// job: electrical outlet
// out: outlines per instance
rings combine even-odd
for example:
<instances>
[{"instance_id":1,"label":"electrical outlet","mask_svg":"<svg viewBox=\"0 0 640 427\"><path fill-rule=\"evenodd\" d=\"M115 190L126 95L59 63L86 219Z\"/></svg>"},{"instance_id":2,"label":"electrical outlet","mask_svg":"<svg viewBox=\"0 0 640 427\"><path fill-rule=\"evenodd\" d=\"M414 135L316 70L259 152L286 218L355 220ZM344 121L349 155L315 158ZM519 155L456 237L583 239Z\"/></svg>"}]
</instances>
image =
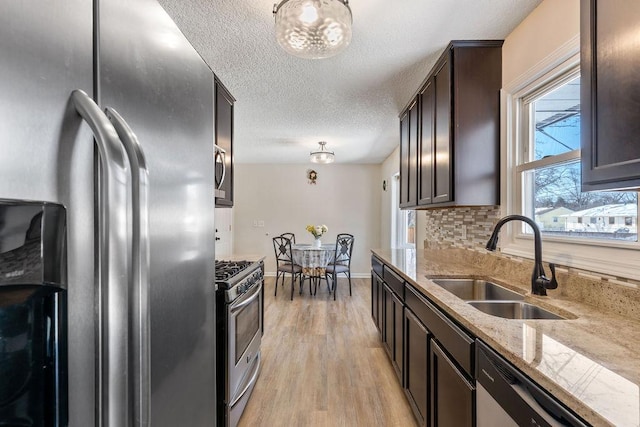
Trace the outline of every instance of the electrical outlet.
<instances>
[{"instance_id":1,"label":"electrical outlet","mask_svg":"<svg viewBox=\"0 0 640 427\"><path fill-rule=\"evenodd\" d=\"M258 223L258 227L263 227L265 226L265 222L263 220L259 220Z\"/></svg>"},{"instance_id":2,"label":"electrical outlet","mask_svg":"<svg viewBox=\"0 0 640 427\"><path fill-rule=\"evenodd\" d=\"M259 221L255 220L253 222L253 227L258 227L258 222Z\"/></svg>"}]
</instances>

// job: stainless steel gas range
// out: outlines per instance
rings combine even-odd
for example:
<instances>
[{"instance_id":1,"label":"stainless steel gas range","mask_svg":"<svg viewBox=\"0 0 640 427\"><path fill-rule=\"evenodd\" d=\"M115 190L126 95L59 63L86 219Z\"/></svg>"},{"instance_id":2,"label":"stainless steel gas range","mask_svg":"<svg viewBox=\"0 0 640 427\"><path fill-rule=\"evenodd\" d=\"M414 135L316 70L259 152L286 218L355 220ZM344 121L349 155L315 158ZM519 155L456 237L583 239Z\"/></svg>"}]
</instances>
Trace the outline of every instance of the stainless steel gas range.
<instances>
[{"instance_id":1,"label":"stainless steel gas range","mask_svg":"<svg viewBox=\"0 0 640 427\"><path fill-rule=\"evenodd\" d=\"M218 426L236 427L259 375L261 358L260 347L263 330L263 303L264 262L240 261L216 261L215 268L216 281L217 335L219 342L217 353L217 366Z\"/></svg>"}]
</instances>

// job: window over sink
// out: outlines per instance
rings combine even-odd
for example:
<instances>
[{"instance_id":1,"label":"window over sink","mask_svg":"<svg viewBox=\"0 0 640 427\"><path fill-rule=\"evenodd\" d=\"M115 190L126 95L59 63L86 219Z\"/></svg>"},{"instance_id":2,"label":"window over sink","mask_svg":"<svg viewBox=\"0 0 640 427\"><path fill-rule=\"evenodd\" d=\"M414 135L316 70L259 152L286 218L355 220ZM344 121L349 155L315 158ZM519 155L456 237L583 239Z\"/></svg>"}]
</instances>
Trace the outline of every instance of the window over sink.
<instances>
[{"instance_id":1,"label":"window over sink","mask_svg":"<svg viewBox=\"0 0 640 427\"><path fill-rule=\"evenodd\" d=\"M521 214L533 219L541 230L544 242L543 255L547 261L623 277L637 278L640 274L632 261L639 251L637 219L639 207L637 192L581 192L580 135L581 124L580 109L580 85L579 48L576 44L575 52L565 57L541 62L527 74L528 78L505 86L502 91L504 136L503 149L503 164L507 169L506 201L502 213ZM528 226L519 224L512 227L507 238L503 240L503 252L531 257L533 246L531 242L532 232Z\"/></svg>"},{"instance_id":2,"label":"window over sink","mask_svg":"<svg viewBox=\"0 0 640 427\"><path fill-rule=\"evenodd\" d=\"M522 97L522 116L521 121L523 128L522 157L516 168L522 184L522 204L525 215L535 220L543 234L559 238L576 239L599 239L637 242L638 196L636 192L581 192L580 140L580 77L576 68L571 71L553 80L531 94Z\"/></svg>"}]
</instances>

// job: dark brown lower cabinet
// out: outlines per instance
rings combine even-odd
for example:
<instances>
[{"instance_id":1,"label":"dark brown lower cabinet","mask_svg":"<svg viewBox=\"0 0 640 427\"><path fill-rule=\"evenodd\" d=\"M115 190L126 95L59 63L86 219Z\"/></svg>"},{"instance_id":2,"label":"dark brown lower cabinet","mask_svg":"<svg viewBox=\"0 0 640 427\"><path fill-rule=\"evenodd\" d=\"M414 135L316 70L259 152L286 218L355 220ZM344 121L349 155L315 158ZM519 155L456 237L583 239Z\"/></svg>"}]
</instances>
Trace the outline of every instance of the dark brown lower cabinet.
<instances>
[{"instance_id":1,"label":"dark brown lower cabinet","mask_svg":"<svg viewBox=\"0 0 640 427\"><path fill-rule=\"evenodd\" d=\"M430 343L430 379L431 385L430 389L431 411L431 427L471 427L475 425L475 386L465 376L433 338Z\"/></svg>"},{"instance_id":2,"label":"dark brown lower cabinet","mask_svg":"<svg viewBox=\"0 0 640 427\"><path fill-rule=\"evenodd\" d=\"M403 385L404 353L404 335L403 331L404 321L404 304L398 297L396 294L392 294L393 303L394 331L394 341L392 363L401 385Z\"/></svg>"},{"instance_id":3,"label":"dark brown lower cabinet","mask_svg":"<svg viewBox=\"0 0 640 427\"><path fill-rule=\"evenodd\" d=\"M403 377L402 373L403 369L403 303L393 291L383 281L382 285L384 306L383 319L383 336L382 341L387 352L402 386Z\"/></svg>"},{"instance_id":4,"label":"dark brown lower cabinet","mask_svg":"<svg viewBox=\"0 0 640 427\"><path fill-rule=\"evenodd\" d=\"M435 304L386 265L381 269L373 261L371 289L372 300L371 307L373 320L380 331L381 340L420 427L475 427L475 382L474 378L475 362L475 338L451 319ZM377 274L382 269L382 277Z\"/></svg>"},{"instance_id":5,"label":"dark brown lower cabinet","mask_svg":"<svg viewBox=\"0 0 640 427\"><path fill-rule=\"evenodd\" d=\"M372 318L381 336L382 336L382 314L381 316L382 310L381 296L382 292L382 280L376 273L372 271L371 282L371 308Z\"/></svg>"},{"instance_id":6,"label":"dark brown lower cabinet","mask_svg":"<svg viewBox=\"0 0 640 427\"><path fill-rule=\"evenodd\" d=\"M429 401L428 397L429 381L429 371L428 367L429 353L429 343L431 336L429 332L412 312L405 308L404 313L404 337L405 353L404 376L404 390L417 421L420 426L426 426L428 419L428 411Z\"/></svg>"},{"instance_id":7,"label":"dark brown lower cabinet","mask_svg":"<svg viewBox=\"0 0 640 427\"><path fill-rule=\"evenodd\" d=\"M394 329L393 326L393 304L392 293L389 287L384 282L382 285L382 295L381 302L383 306L382 317L382 341L385 349L390 358L392 358L393 340Z\"/></svg>"}]
</instances>

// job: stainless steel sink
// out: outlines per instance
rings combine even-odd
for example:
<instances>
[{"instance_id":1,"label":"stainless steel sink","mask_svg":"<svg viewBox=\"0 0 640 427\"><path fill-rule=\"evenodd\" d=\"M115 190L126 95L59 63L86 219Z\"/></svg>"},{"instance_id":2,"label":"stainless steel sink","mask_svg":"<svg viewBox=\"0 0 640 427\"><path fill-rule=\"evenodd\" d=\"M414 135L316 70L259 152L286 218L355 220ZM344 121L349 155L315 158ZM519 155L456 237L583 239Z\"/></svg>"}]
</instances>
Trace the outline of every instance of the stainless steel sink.
<instances>
[{"instance_id":1,"label":"stainless steel sink","mask_svg":"<svg viewBox=\"0 0 640 427\"><path fill-rule=\"evenodd\" d=\"M479 279L463 278L455 279L451 277L446 279L432 279L433 282L460 298L466 301L515 301L523 300L524 296L518 293L505 288L494 283Z\"/></svg>"},{"instance_id":2,"label":"stainless steel sink","mask_svg":"<svg viewBox=\"0 0 640 427\"><path fill-rule=\"evenodd\" d=\"M524 302L524 295L508 289L495 283L480 279L466 278L445 278L441 279L430 279L436 284L477 309L487 314L503 318L512 319L565 319L565 318L536 305Z\"/></svg>"},{"instance_id":3,"label":"stainless steel sink","mask_svg":"<svg viewBox=\"0 0 640 427\"><path fill-rule=\"evenodd\" d=\"M468 304L487 314L508 319L565 319L565 318L549 311L538 306L520 301L468 301Z\"/></svg>"}]
</instances>

